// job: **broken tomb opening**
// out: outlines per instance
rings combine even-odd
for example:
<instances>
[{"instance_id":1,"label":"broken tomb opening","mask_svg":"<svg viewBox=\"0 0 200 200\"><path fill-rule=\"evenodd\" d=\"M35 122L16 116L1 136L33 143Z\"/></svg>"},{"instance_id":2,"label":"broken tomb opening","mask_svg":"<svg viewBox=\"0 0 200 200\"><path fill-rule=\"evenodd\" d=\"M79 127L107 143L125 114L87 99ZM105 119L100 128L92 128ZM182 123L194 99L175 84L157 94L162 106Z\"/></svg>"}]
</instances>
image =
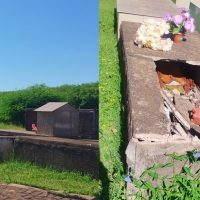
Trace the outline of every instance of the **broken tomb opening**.
<instances>
[{"instance_id":1,"label":"broken tomb opening","mask_svg":"<svg viewBox=\"0 0 200 200\"><path fill-rule=\"evenodd\" d=\"M155 62L156 66L156 70L158 77L160 85L162 98L164 104L163 109L169 121L168 130L171 134L181 138L182 139L195 139L199 141L200 135L200 66L196 65L191 65L185 62L168 60L160 60Z\"/></svg>"}]
</instances>

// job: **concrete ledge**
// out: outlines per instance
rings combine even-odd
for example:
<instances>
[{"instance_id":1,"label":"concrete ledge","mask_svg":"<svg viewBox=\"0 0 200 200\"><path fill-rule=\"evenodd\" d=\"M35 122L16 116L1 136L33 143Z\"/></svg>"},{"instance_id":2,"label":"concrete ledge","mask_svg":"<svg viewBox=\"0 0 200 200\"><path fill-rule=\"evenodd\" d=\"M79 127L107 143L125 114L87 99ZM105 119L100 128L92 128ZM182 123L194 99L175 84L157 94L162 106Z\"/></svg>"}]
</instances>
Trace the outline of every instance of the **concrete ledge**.
<instances>
[{"instance_id":1,"label":"concrete ledge","mask_svg":"<svg viewBox=\"0 0 200 200\"><path fill-rule=\"evenodd\" d=\"M145 0L117 0L117 12L120 13L124 13L128 14L144 16L153 17L163 17L163 13L164 14L168 12L175 13L177 12L177 8L173 3L171 0L151 0L153 1Z\"/></svg>"},{"instance_id":2,"label":"concrete ledge","mask_svg":"<svg viewBox=\"0 0 200 200\"><path fill-rule=\"evenodd\" d=\"M139 135L147 135L156 134L160 135L169 134L167 131L167 122L166 116L162 113L160 111L161 106L163 105L163 101L160 94L160 88L157 76L155 69L156 69L155 63L151 59L143 58L137 56L133 57L129 56L126 56L125 72L126 76L126 93L127 99L126 103L127 107L128 119L129 138L134 137L139 137Z\"/></svg>"},{"instance_id":3,"label":"concrete ledge","mask_svg":"<svg viewBox=\"0 0 200 200\"><path fill-rule=\"evenodd\" d=\"M145 19L150 18L161 18L167 13L171 13L175 14L178 13L177 7L170 1L172 0L152 0L151 2L148 0L117 0L117 7L118 27L118 36L120 35L120 31L119 31L121 23L124 21L135 22L140 23L144 21Z\"/></svg>"},{"instance_id":4,"label":"concrete ledge","mask_svg":"<svg viewBox=\"0 0 200 200\"><path fill-rule=\"evenodd\" d=\"M14 130L0 129L0 136L35 136L36 134L36 133L32 131Z\"/></svg>"},{"instance_id":5,"label":"concrete ledge","mask_svg":"<svg viewBox=\"0 0 200 200\"><path fill-rule=\"evenodd\" d=\"M199 58L200 52L200 33L196 32L189 34L189 33L186 35L187 41L179 44L174 44L172 50L167 52L159 51L155 51L151 49L145 48L138 48L135 44L134 46L134 41L136 37L136 33L138 28L139 28L140 24L136 23L128 22L123 22L121 26L121 42L123 42L124 49L126 50L126 55L133 56L139 56L147 58L149 58L155 61L164 59L165 60L173 60L177 61L177 60L189 63L190 64L200 65L200 56Z\"/></svg>"},{"instance_id":6,"label":"concrete ledge","mask_svg":"<svg viewBox=\"0 0 200 200\"><path fill-rule=\"evenodd\" d=\"M173 160L168 157L164 154L169 153L175 152L178 154L184 154L188 151L194 150L195 149L199 149L200 151L200 144L198 143L189 142L185 141L178 141L170 142L166 141L160 142L143 142L139 141L136 139L132 138L129 143L126 152L127 158L127 162L128 166L134 170L137 177L139 177L144 170L148 168L153 166L154 164L158 164L170 162ZM173 174L172 168L166 168L161 173L165 175ZM181 168L181 167L184 163L177 162L177 167L174 172L179 172Z\"/></svg>"}]
</instances>

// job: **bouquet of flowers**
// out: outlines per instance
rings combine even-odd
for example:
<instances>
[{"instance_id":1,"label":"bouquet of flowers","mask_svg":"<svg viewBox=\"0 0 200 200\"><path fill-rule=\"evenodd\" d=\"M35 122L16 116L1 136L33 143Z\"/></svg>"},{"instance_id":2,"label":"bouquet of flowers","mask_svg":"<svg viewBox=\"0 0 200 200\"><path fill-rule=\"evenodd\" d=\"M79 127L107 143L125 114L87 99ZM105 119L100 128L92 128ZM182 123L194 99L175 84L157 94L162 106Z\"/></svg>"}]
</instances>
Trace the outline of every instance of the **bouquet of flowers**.
<instances>
[{"instance_id":1,"label":"bouquet of flowers","mask_svg":"<svg viewBox=\"0 0 200 200\"><path fill-rule=\"evenodd\" d=\"M181 33L184 34L188 31L190 32L194 32L195 30L195 26L194 21L195 21L194 19L185 8L181 8L180 10L180 14L178 15L172 15L168 13L163 17L164 21L166 21L170 26L169 32L173 34L173 35Z\"/></svg>"},{"instance_id":2,"label":"bouquet of flowers","mask_svg":"<svg viewBox=\"0 0 200 200\"><path fill-rule=\"evenodd\" d=\"M187 32L194 32L195 30L195 26L194 19L189 13L186 9L182 8L179 15L175 15L167 14L162 18L164 19L146 19L138 29L136 35L135 43L141 48L141 47L145 47L150 48L154 50L158 50L167 51L171 50L173 43L173 42L178 43L182 40L186 40L183 35Z\"/></svg>"},{"instance_id":3,"label":"bouquet of flowers","mask_svg":"<svg viewBox=\"0 0 200 200\"><path fill-rule=\"evenodd\" d=\"M135 43L141 48L141 47L145 47L150 48L154 50L160 50L167 51L171 50L173 43L171 39L169 38L163 38L162 36L169 33L170 25L167 23L162 19L154 19L148 18L150 19L145 20L142 24L138 29L136 35Z\"/></svg>"}]
</instances>

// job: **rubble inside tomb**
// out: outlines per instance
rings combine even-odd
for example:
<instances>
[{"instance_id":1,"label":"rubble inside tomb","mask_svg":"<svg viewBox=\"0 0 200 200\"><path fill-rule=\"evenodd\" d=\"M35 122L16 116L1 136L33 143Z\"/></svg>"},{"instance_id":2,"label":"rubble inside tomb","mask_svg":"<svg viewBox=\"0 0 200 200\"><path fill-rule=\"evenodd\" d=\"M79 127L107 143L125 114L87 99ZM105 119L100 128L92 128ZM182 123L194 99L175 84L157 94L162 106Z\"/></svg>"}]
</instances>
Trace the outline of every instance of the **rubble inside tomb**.
<instances>
[{"instance_id":1,"label":"rubble inside tomb","mask_svg":"<svg viewBox=\"0 0 200 200\"><path fill-rule=\"evenodd\" d=\"M157 67L156 70L157 72L164 104L163 109L169 121L168 126L168 131L170 132L170 136L174 139L200 141L199 137L200 137L200 87L198 76L200 80L200 66L192 66L188 64L183 62L163 61L159 61L156 63Z\"/></svg>"}]
</instances>

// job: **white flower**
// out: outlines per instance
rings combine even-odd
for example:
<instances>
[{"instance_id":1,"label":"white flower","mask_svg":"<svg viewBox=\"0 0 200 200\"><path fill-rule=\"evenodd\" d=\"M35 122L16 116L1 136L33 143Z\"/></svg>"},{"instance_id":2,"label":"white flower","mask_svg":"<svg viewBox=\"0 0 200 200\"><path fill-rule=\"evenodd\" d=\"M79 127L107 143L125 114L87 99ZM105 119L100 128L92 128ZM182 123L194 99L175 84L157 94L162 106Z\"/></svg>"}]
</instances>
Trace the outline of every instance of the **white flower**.
<instances>
[{"instance_id":1,"label":"white flower","mask_svg":"<svg viewBox=\"0 0 200 200\"><path fill-rule=\"evenodd\" d=\"M159 19L146 19L138 29L137 32L135 42L139 47L146 47L151 48L154 50L160 50L167 51L171 50L173 43L170 39L164 39L160 37L163 36L163 35L169 33L169 24L164 21L165 20Z\"/></svg>"}]
</instances>

